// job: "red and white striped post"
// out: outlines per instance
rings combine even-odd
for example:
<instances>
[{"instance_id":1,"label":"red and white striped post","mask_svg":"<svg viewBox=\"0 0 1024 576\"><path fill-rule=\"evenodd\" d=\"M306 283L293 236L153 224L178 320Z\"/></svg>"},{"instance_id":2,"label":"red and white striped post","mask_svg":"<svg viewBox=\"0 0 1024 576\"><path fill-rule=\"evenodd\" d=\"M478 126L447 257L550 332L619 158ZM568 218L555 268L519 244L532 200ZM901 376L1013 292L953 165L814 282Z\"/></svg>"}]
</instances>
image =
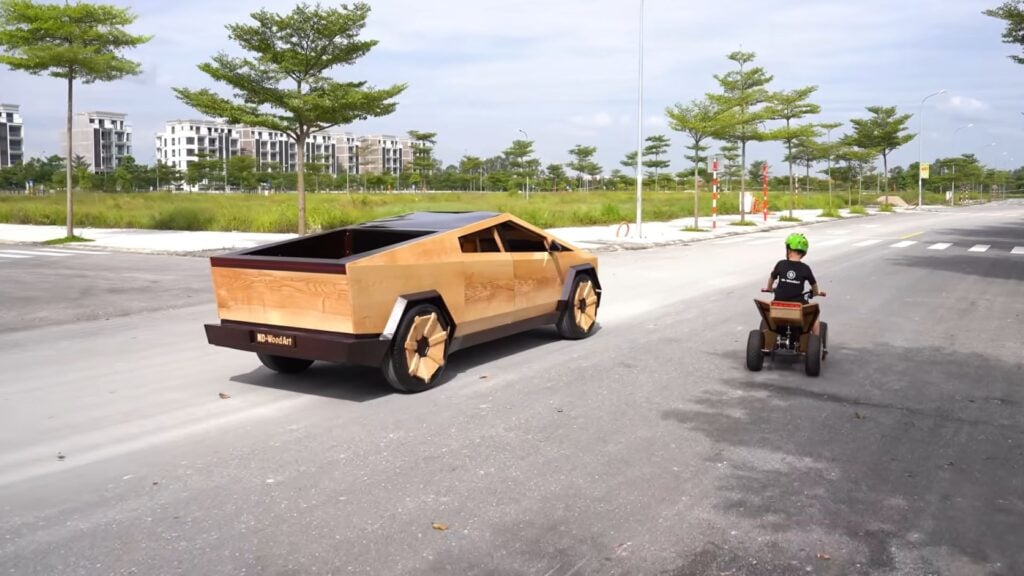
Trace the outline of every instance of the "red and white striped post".
<instances>
[{"instance_id":1,"label":"red and white striped post","mask_svg":"<svg viewBox=\"0 0 1024 576\"><path fill-rule=\"evenodd\" d=\"M718 175L718 161L716 157L712 164L712 171L713 175L712 186L712 228L715 229L717 222L717 203L719 186Z\"/></svg>"},{"instance_id":2,"label":"red and white striped post","mask_svg":"<svg viewBox=\"0 0 1024 576\"><path fill-rule=\"evenodd\" d=\"M763 213L764 221L767 222L768 218L768 166L766 161L762 166L763 195Z\"/></svg>"}]
</instances>

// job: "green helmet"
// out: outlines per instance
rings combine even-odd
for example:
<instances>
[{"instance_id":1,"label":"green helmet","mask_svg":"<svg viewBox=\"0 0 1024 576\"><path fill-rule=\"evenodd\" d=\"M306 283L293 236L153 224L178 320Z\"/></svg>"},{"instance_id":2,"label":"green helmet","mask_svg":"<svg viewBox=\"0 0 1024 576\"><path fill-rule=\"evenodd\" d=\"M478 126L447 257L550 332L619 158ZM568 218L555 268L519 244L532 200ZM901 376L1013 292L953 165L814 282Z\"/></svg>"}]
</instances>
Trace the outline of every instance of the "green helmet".
<instances>
[{"instance_id":1,"label":"green helmet","mask_svg":"<svg viewBox=\"0 0 1024 576\"><path fill-rule=\"evenodd\" d=\"M786 247L791 250L806 253L810 244L807 239L803 234L797 233L792 233L786 239Z\"/></svg>"}]
</instances>

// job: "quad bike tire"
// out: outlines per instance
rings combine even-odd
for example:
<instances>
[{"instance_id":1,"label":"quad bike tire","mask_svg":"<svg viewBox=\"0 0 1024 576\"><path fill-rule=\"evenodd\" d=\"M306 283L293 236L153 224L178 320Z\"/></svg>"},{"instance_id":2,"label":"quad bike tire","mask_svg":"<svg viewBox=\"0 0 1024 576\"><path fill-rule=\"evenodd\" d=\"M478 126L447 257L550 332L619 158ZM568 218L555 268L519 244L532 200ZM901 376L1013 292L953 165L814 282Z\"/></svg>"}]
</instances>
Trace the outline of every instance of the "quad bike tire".
<instances>
[{"instance_id":1,"label":"quad bike tire","mask_svg":"<svg viewBox=\"0 0 1024 576\"><path fill-rule=\"evenodd\" d=\"M447 351L450 338L450 325L441 310L433 304L426 303L415 306L406 311L399 323L390 347L387 352L382 367L383 375L391 387L400 392L407 393L419 393L437 386L447 362Z\"/></svg>"},{"instance_id":2,"label":"quad bike tire","mask_svg":"<svg viewBox=\"0 0 1024 576\"><path fill-rule=\"evenodd\" d=\"M259 353L257 355L262 364L273 371L284 374L296 374L304 371L312 365L315 361L288 357Z\"/></svg>"},{"instance_id":3,"label":"quad bike tire","mask_svg":"<svg viewBox=\"0 0 1024 576\"><path fill-rule=\"evenodd\" d=\"M746 355L746 363L748 370L756 372L762 369L764 360L763 345L764 333L760 330L751 330L748 336Z\"/></svg>"},{"instance_id":4,"label":"quad bike tire","mask_svg":"<svg viewBox=\"0 0 1024 576\"><path fill-rule=\"evenodd\" d=\"M822 359L827 358L828 352L827 348L828 344L828 326L826 322L820 322L820 334L822 345Z\"/></svg>"},{"instance_id":5,"label":"quad bike tire","mask_svg":"<svg viewBox=\"0 0 1024 576\"><path fill-rule=\"evenodd\" d=\"M805 371L808 376L816 377L820 375L822 356L822 341L820 335L810 334L808 338L807 350L805 364Z\"/></svg>"}]
</instances>

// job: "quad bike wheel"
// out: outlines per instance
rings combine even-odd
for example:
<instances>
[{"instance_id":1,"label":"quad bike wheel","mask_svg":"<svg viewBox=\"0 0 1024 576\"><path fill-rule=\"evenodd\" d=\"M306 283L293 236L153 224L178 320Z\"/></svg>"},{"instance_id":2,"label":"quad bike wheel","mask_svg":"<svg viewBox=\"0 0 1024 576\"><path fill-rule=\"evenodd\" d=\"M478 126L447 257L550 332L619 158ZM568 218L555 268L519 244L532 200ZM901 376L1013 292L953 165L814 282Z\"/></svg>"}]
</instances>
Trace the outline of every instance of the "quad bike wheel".
<instances>
[{"instance_id":1,"label":"quad bike wheel","mask_svg":"<svg viewBox=\"0 0 1024 576\"><path fill-rule=\"evenodd\" d=\"M748 336L746 355L746 362L748 370L757 372L762 369L764 360L763 345L764 333L760 330L751 330Z\"/></svg>"},{"instance_id":2,"label":"quad bike wheel","mask_svg":"<svg viewBox=\"0 0 1024 576\"><path fill-rule=\"evenodd\" d=\"M828 339L827 335L828 331L828 326L826 322L820 322L820 334L822 345L822 360L827 359L828 352L827 348L828 344Z\"/></svg>"},{"instance_id":3,"label":"quad bike wheel","mask_svg":"<svg viewBox=\"0 0 1024 576\"><path fill-rule=\"evenodd\" d=\"M595 284L591 275L587 274L578 274L575 278L570 293L570 299L557 322L556 327L560 336L567 339L582 339L592 335L596 322L596 318L598 306L598 299Z\"/></svg>"},{"instance_id":4,"label":"quad bike wheel","mask_svg":"<svg viewBox=\"0 0 1024 576\"><path fill-rule=\"evenodd\" d=\"M822 342L820 336L813 334L808 335L805 369L807 375L814 377L818 376L821 370L822 352Z\"/></svg>"},{"instance_id":5,"label":"quad bike wheel","mask_svg":"<svg viewBox=\"0 0 1024 576\"><path fill-rule=\"evenodd\" d=\"M436 386L446 364L450 329L446 319L440 309L432 304L420 304L407 311L403 316L384 361L382 372L389 384L398 391L408 393L422 392Z\"/></svg>"},{"instance_id":6,"label":"quad bike wheel","mask_svg":"<svg viewBox=\"0 0 1024 576\"><path fill-rule=\"evenodd\" d=\"M259 353L257 355L262 364L273 371L284 374L294 374L302 372L311 366L314 361L310 360L302 359Z\"/></svg>"}]
</instances>

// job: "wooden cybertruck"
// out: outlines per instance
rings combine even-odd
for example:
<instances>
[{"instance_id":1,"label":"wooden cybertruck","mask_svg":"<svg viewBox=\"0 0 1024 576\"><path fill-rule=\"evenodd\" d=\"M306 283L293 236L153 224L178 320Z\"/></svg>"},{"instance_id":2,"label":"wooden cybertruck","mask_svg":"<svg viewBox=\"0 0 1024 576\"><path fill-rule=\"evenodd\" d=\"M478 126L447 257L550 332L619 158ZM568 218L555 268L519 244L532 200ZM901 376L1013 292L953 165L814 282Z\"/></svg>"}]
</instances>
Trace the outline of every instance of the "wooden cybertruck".
<instances>
[{"instance_id":1,"label":"wooden cybertruck","mask_svg":"<svg viewBox=\"0 0 1024 576\"><path fill-rule=\"evenodd\" d=\"M450 354L458 350L552 323L563 338L582 339L594 333L601 294L597 258L512 215L488 212L419 212L372 221L211 258L212 280L220 322L204 325L209 344L254 352L265 366L280 373L299 373L318 360L380 367L389 384L402 392L418 392L437 386Z\"/></svg>"},{"instance_id":2,"label":"wooden cybertruck","mask_svg":"<svg viewBox=\"0 0 1024 576\"><path fill-rule=\"evenodd\" d=\"M803 359L805 364L805 371L808 376L819 376L823 357L823 345L827 336L827 323L820 322L820 335L813 334L812 329L821 314L817 303L808 303L777 301L768 302L755 299L754 302L762 318L760 328L749 332L746 354L747 368L752 371L761 371L766 356L774 360L784 358L796 360ZM813 294L806 292L803 297L808 298Z\"/></svg>"}]
</instances>

